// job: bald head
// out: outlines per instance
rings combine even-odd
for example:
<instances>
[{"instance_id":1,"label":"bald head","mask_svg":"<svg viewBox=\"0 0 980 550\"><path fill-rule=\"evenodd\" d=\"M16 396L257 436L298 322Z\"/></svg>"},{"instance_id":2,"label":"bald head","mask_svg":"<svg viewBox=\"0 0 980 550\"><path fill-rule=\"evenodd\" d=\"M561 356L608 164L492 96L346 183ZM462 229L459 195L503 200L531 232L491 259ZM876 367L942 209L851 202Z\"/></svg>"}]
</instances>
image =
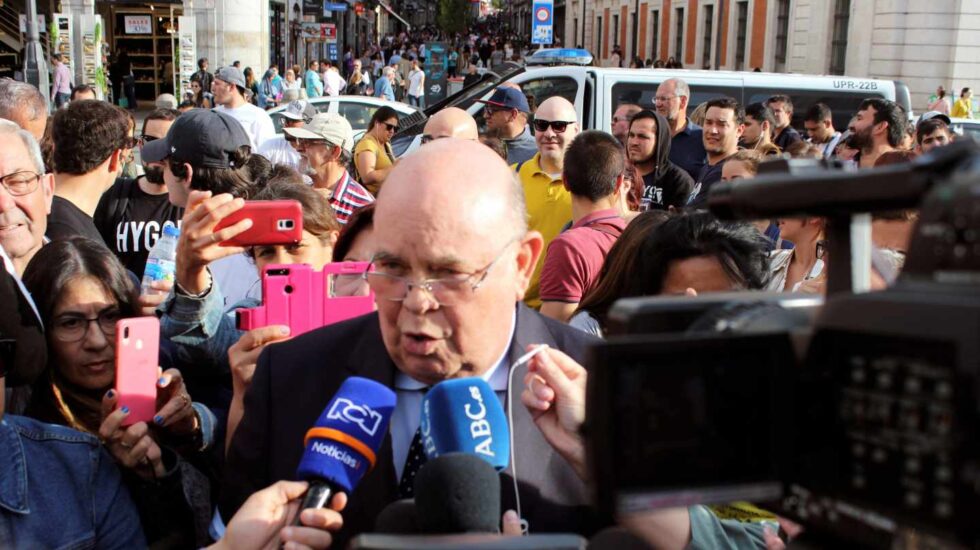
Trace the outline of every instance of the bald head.
<instances>
[{"instance_id":1,"label":"bald head","mask_svg":"<svg viewBox=\"0 0 980 550\"><path fill-rule=\"evenodd\" d=\"M398 163L385 181L384 192L379 194L375 219L376 228L382 226L388 217L404 218L407 212L412 212L423 220L427 220L447 231L461 232L487 231L487 236L505 233L507 238L526 232L525 210L522 191L515 178L514 173L498 155L478 141L448 138L432 142ZM505 226L513 230L502 231Z\"/></svg>"},{"instance_id":2,"label":"bald head","mask_svg":"<svg viewBox=\"0 0 980 550\"><path fill-rule=\"evenodd\" d=\"M476 140L479 136L476 121L465 111L456 107L449 107L441 110L427 120L423 133L424 141L451 137L466 140ZM430 139L425 139L426 135Z\"/></svg>"},{"instance_id":3,"label":"bald head","mask_svg":"<svg viewBox=\"0 0 980 550\"><path fill-rule=\"evenodd\" d=\"M553 96L540 104L535 112L535 119L570 121L568 122L577 121L577 114L574 105L566 99L560 96Z\"/></svg>"},{"instance_id":4,"label":"bald head","mask_svg":"<svg viewBox=\"0 0 980 550\"><path fill-rule=\"evenodd\" d=\"M495 365L510 340L516 303L523 298L544 244L540 233L527 230L522 189L504 160L478 141L448 138L435 141L399 161L389 174L377 199L374 220L374 255L369 283L375 293L381 332L388 353L399 370L418 381L431 385L446 379L482 375Z\"/></svg>"}]
</instances>

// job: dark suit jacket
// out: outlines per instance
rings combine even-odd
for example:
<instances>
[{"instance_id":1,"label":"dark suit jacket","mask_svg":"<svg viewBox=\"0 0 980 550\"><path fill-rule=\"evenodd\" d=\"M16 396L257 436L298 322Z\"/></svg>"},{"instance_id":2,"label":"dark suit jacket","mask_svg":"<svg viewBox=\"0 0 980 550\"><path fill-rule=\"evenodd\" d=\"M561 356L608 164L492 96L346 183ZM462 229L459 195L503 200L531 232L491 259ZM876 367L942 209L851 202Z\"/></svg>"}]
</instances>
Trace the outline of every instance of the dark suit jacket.
<instances>
[{"instance_id":1,"label":"dark suit jacket","mask_svg":"<svg viewBox=\"0 0 980 550\"><path fill-rule=\"evenodd\" d=\"M396 368L383 345L377 313L312 331L284 343L272 345L262 353L245 400L245 413L228 452L221 502L221 515L227 521L250 494L282 479L293 479L304 449L303 438L347 376L362 376L393 387ZM520 401L526 365L513 376L513 423L515 458L522 511L533 532L575 532L589 535L596 527L583 484L568 464L546 442ZM377 464L354 491L343 514L345 525L334 546L340 548L355 534L371 531L377 514L398 497L390 434L380 448ZM514 339L508 353L508 363L515 361L530 344L544 343L561 350L582 363L587 345L595 341L591 336L519 305ZM502 505L514 508L512 463L502 479Z\"/></svg>"}]
</instances>

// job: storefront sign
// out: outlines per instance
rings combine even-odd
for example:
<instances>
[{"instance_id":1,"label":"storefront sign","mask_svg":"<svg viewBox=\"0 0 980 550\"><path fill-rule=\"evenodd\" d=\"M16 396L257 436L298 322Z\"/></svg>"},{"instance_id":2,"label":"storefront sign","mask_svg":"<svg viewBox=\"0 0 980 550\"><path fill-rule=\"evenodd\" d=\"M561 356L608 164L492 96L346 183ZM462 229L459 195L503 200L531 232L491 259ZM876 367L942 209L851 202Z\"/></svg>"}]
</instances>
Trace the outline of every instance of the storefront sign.
<instances>
[{"instance_id":1,"label":"storefront sign","mask_svg":"<svg viewBox=\"0 0 980 550\"><path fill-rule=\"evenodd\" d=\"M126 34L152 34L152 15L126 15L124 18L124 28Z\"/></svg>"},{"instance_id":2,"label":"storefront sign","mask_svg":"<svg viewBox=\"0 0 980 550\"><path fill-rule=\"evenodd\" d=\"M323 6L323 11L336 11L343 12L347 10L349 4L343 3L325 2Z\"/></svg>"}]
</instances>

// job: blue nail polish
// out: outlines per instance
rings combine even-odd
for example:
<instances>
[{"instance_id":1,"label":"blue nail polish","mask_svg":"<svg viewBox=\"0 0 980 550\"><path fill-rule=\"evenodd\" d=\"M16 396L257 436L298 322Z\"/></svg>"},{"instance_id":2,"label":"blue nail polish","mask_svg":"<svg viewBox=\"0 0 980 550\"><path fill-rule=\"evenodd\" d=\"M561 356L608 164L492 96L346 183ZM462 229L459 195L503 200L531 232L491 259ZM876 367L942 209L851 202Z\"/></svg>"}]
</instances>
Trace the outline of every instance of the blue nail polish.
<instances>
[{"instance_id":1,"label":"blue nail polish","mask_svg":"<svg viewBox=\"0 0 980 550\"><path fill-rule=\"evenodd\" d=\"M162 424L164 421L163 417L159 415L158 415L154 417L154 422L157 424Z\"/></svg>"},{"instance_id":2,"label":"blue nail polish","mask_svg":"<svg viewBox=\"0 0 980 550\"><path fill-rule=\"evenodd\" d=\"M164 385L166 381L166 378L164 377L160 377L158 380L158 384L160 385Z\"/></svg>"},{"instance_id":3,"label":"blue nail polish","mask_svg":"<svg viewBox=\"0 0 980 550\"><path fill-rule=\"evenodd\" d=\"M114 390L110 389L106 394L106 397L111 398L115 397L115 393Z\"/></svg>"},{"instance_id":4,"label":"blue nail polish","mask_svg":"<svg viewBox=\"0 0 980 550\"><path fill-rule=\"evenodd\" d=\"M121 411L125 414L128 414L129 412L129 408L128 406L125 406L121 407Z\"/></svg>"}]
</instances>

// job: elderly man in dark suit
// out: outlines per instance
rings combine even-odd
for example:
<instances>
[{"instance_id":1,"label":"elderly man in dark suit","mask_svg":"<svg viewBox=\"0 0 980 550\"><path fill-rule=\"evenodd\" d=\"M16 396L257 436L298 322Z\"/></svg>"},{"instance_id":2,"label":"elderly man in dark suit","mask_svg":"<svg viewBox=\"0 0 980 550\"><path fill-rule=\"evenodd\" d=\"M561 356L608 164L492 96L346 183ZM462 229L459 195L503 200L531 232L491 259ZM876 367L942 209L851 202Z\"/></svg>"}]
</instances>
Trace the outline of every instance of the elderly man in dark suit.
<instances>
[{"instance_id":1,"label":"elderly man in dark suit","mask_svg":"<svg viewBox=\"0 0 980 550\"><path fill-rule=\"evenodd\" d=\"M378 312L327 327L269 347L261 354L245 403L245 414L229 448L220 515L229 518L250 494L278 479L292 479L303 451L303 437L344 380L353 375L374 379L396 390L398 403L375 467L350 496L336 548L351 536L371 529L376 516L389 503L402 497L412 483L405 465L419 422L419 408L424 389L446 379L474 376L485 378L501 399L516 399L511 429L514 434L515 461L501 477L503 505L515 507L513 480L515 465L521 513L533 532L577 532L588 535L594 527L583 485L568 463L547 444L520 400L526 366L511 375L510 366L533 345L546 344L581 362L590 336L544 317L520 304L544 245L540 233L528 231L522 190L505 163L481 143L452 139L438 140L401 161L392 171L378 200L374 221L374 259L368 280L376 296Z\"/></svg>"}]
</instances>

